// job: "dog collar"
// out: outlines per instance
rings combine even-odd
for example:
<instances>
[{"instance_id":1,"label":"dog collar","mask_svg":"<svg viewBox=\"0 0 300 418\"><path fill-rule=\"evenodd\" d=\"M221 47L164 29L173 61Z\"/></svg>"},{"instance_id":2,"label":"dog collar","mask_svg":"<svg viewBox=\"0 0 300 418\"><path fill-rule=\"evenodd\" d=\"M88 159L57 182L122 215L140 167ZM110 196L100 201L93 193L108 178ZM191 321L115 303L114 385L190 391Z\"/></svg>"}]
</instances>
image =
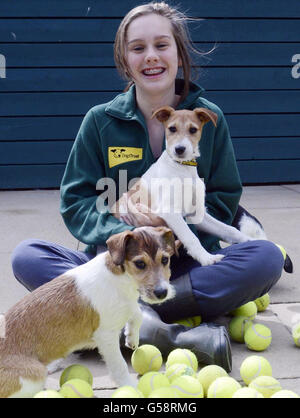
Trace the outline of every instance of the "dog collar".
<instances>
[{"instance_id":1,"label":"dog collar","mask_svg":"<svg viewBox=\"0 0 300 418\"><path fill-rule=\"evenodd\" d=\"M173 160L180 164L184 165L193 166L197 166L197 162L194 158L193 160L186 161L182 161L182 162L177 160Z\"/></svg>"}]
</instances>

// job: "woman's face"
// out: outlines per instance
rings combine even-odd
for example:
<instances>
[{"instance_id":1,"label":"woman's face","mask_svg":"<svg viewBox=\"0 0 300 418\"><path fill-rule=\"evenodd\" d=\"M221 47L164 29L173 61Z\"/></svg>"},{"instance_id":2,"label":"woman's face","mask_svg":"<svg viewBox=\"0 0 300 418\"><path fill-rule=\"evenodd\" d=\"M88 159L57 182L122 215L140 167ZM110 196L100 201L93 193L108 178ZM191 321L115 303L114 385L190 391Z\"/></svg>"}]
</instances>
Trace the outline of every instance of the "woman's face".
<instances>
[{"instance_id":1,"label":"woman's face","mask_svg":"<svg viewBox=\"0 0 300 418\"><path fill-rule=\"evenodd\" d=\"M179 64L176 42L172 33L171 24L167 18L155 14L151 14L137 18L128 26L126 43L127 47L126 52L127 63L129 67L131 75L137 87L146 93L156 95L164 92L174 86Z\"/></svg>"}]
</instances>

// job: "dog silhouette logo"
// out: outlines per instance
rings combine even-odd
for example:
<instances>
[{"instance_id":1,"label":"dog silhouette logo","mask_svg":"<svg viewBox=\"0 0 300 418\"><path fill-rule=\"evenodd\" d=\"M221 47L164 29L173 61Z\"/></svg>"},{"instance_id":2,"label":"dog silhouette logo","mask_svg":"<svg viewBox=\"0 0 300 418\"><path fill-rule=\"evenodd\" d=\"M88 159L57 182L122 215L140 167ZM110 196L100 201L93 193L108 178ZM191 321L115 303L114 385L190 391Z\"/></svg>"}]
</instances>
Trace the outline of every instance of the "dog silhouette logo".
<instances>
[{"instance_id":1,"label":"dog silhouette logo","mask_svg":"<svg viewBox=\"0 0 300 418\"><path fill-rule=\"evenodd\" d=\"M109 147L108 150L108 157L109 167L111 168L117 165L134 161L141 160L143 157L143 149L141 148L129 147Z\"/></svg>"}]
</instances>

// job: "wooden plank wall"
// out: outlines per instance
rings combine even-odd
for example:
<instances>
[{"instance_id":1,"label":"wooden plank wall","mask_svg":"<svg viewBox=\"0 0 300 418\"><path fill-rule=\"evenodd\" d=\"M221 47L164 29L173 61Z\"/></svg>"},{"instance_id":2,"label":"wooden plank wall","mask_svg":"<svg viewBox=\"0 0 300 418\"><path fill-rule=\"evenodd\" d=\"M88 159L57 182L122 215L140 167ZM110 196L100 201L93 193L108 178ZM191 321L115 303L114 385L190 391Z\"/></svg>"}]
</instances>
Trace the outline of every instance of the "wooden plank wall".
<instances>
[{"instance_id":1,"label":"wooden plank wall","mask_svg":"<svg viewBox=\"0 0 300 418\"><path fill-rule=\"evenodd\" d=\"M119 77L115 69L113 59L113 40L122 16L139 2L130 0L117 0L110 2L103 0L12 0L0 2L0 93L0 189L59 187L68 155L84 114L94 105L109 100L122 90L124 83ZM215 50L197 61L199 78L197 82L206 89L205 97L219 105L225 113L230 129L243 184L300 182L300 64L300 0L290 0L283 5L282 0L184 0L171 2L179 5L189 16L202 18L190 25L192 38L197 48L204 52Z\"/></svg>"}]
</instances>

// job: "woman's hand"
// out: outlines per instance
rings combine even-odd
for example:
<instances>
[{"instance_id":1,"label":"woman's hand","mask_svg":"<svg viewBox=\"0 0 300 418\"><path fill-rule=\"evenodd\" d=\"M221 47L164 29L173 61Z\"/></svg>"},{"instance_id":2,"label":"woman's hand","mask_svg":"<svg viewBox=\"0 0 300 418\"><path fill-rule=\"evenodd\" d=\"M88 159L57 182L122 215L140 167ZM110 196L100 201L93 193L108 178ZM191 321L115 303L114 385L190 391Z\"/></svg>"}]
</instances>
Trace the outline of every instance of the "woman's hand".
<instances>
[{"instance_id":1,"label":"woman's hand","mask_svg":"<svg viewBox=\"0 0 300 418\"><path fill-rule=\"evenodd\" d=\"M136 227L147 226L154 226L152 227L161 226L167 226L164 220L160 217L150 212L150 208L140 203L135 203L135 205L129 197L129 200L125 193L122 197L122 207L127 209L127 213L117 213L119 212L114 213L114 216L119 219L125 223Z\"/></svg>"}]
</instances>

